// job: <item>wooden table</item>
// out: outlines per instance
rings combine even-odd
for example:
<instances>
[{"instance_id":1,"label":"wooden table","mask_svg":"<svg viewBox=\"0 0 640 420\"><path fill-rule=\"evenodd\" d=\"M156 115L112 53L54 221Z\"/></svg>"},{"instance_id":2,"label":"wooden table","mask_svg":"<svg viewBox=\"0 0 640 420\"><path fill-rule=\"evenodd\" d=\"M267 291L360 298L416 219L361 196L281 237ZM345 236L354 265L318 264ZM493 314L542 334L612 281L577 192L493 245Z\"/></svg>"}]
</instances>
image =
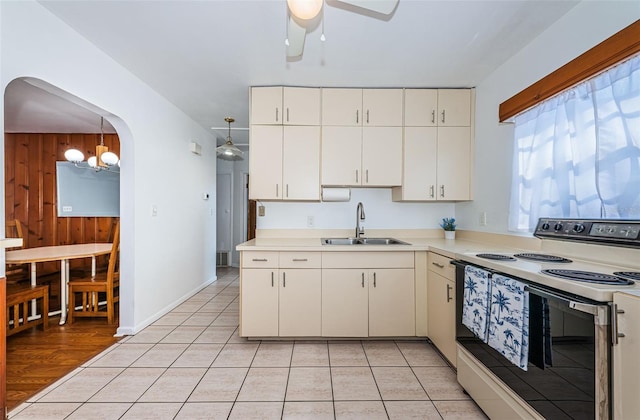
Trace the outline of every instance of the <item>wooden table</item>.
<instances>
[{"instance_id":1,"label":"wooden table","mask_svg":"<svg viewBox=\"0 0 640 420\"><path fill-rule=\"evenodd\" d=\"M81 258L92 258L91 270L92 276L95 276L96 270L96 257L100 255L105 255L111 253L112 243L91 243L89 244L82 244L64 245L40 247L6 251L6 264L23 264L27 263L31 264L31 284L35 287L37 278L36 271L36 263L40 262L57 261L61 261L60 299L61 303L61 318L59 324L62 325L66 323L67 310L67 300L68 291L67 287L69 280L69 260ZM35 302L32 302L34 315L36 312Z\"/></svg>"}]
</instances>

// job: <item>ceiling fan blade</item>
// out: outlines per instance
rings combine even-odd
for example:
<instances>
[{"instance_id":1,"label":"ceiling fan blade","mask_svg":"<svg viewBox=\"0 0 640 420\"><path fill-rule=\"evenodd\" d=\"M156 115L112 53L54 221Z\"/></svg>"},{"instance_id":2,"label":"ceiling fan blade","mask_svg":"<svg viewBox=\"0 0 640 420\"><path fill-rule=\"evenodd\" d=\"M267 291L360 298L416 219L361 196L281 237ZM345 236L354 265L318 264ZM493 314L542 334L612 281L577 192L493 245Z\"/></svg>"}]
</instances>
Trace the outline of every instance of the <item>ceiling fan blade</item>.
<instances>
[{"instance_id":1,"label":"ceiling fan blade","mask_svg":"<svg viewBox=\"0 0 640 420\"><path fill-rule=\"evenodd\" d=\"M288 40L289 44L287 47L287 57L297 57L302 55L304 47L306 32L306 28L297 23L292 17L289 17L288 28Z\"/></svg>"},{"instance_id":2,"label":"ceiling fan blade","mask_svg":"<svg viewBox=\"0 0 640 420\"><path fill-rule=\"evenodd\" d=\"M339 2L355 6L364 9L372 11L386 15L390 14L395 8L399 0L337 0Z\"/></svg>"}]
</instances>

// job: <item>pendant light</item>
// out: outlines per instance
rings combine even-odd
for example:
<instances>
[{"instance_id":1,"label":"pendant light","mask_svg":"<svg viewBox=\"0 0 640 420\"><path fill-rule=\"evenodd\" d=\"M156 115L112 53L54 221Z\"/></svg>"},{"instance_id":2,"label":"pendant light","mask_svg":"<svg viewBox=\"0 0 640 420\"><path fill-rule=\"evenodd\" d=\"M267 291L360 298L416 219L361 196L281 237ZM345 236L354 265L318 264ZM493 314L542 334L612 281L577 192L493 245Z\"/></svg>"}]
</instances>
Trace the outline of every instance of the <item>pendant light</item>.
<instances>
[{"instance_id":1,"label":"pendant light","mask_svg":"<svg viewBox=\"0 0 640 420\"><path fill-rule=\"evenodd\" d=\"M116 172L118 172L117 168L120 168L120 161L118 157L115 153L109 151L108 147L104 145L104 135L103 131L104 118L101 116L100 131L100 144L96 146L96 154L87 159L86 165L81 165L84 160L84 155L80 150L72 148L65 151L64 155L66 160L72 162L76 167L83 168L90 168L96 171L105 170Z\"/></svg>"},{"instance_id":2,"label":"pendant light","mask_svg":"<svg viewBox=\"0 0 640 420\"><path fill-rule=\"evenodd\" d=\"M228 124L228 135L226 139L226 143L216 148L217 158L224 160L235 161L243 159L243 152L233 144L231 136L231 123L235 122L235 119L230 117L226 117L225 120Z\"/></svg>"}]
</instances>

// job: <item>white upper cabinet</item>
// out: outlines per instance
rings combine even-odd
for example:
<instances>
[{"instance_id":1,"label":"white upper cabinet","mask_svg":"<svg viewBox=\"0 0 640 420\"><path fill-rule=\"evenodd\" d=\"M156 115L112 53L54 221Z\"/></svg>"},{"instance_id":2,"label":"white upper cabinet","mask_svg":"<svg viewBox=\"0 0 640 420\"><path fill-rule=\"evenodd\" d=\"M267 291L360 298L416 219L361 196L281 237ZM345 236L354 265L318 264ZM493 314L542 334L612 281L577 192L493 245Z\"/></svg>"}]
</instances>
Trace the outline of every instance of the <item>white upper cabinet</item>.
<instances>
[{"instance_id":1,"label":"white upper cabinet","mask_svg":"<svg viewBox=\"0 0 640 420\"><path fill-rule=\"evenodd\" d=\"M471 89L438 89L438 125L448 127L471 126Z\"/></svg>"},{"instance_id":2,"label":"white upper cabinet","mask_svg":"<svg viewBox=\"0 0 640 420\"><path fill-rule=\"evenodd\" d=\"M471 126L471 89L406 89L404 101L404 125L412 127L451 126Z\"/></svg>"},{"instance_id":3,"label":"white upper cabinet","mask_svg":"<svg viewBox=\"0 0 640 420\"><path fill-rule=\"evenodd\" d=\"M270 125L320 125L320 88L286 87L253 87L251 90L251 124Z\"/></svg>"},{"instance_id":4,"label":"white upper cabinet","mask_svg":"<svg viewBox=\"0 0 640 420\"><path fill-rule=\"evenodd\" d=\"M403 100L403 89L356 89L326 88L322 91L322 126L387 126L402 127Z\"/></svg>"}]
</instances>

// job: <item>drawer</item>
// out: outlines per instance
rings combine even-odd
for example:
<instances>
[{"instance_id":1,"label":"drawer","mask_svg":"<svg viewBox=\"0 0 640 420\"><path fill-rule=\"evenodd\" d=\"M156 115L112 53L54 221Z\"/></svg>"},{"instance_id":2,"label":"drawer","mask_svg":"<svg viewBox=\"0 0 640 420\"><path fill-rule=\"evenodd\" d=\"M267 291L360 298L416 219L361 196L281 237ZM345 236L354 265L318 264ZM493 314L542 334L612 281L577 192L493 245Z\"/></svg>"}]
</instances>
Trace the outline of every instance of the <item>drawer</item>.
<instances>
[{"instance_id":1,"label":"drawer","mask_svg":"<svg viewBox=\"0 0 640 420\"><path fill-rule=\"evenodd\" d=\"M242 268L278 268L279 260L279 252L270 252L264 251L248 252L244 251L242 254Z\"/></svg>"},{"instance_id":2,"label":"drawer","mask_svg":"<svg viewBox=\"0 0 640 420\"><path fill-rule=\"evenodd\" d=\"M428 252L428 270L432 271L441 275L447 278L452 281L455 281L455 267L450 263L451 259L449 258L433 252Z\"/></svg>"},{"instance_id":3,"label":"drawer","mask_svg":"<svg viewBox=\"0 0 640 420\"><path fill-rule=\"evenodd\" d=\"M321 268L321 252L280 252L279 263L279 268Z\"/></svg>"},{"instance_id":4,"label":"drawer","mask_svg":"<svg viewBox=\"0 0 640 420\"><path fill-rule=\"evenodd\" d=\"M351 252L346 251L342 252L322 252L322 267L326 268L414 268L414 252L410 251L396 252Z\"/></svg>"}]
</instances>

